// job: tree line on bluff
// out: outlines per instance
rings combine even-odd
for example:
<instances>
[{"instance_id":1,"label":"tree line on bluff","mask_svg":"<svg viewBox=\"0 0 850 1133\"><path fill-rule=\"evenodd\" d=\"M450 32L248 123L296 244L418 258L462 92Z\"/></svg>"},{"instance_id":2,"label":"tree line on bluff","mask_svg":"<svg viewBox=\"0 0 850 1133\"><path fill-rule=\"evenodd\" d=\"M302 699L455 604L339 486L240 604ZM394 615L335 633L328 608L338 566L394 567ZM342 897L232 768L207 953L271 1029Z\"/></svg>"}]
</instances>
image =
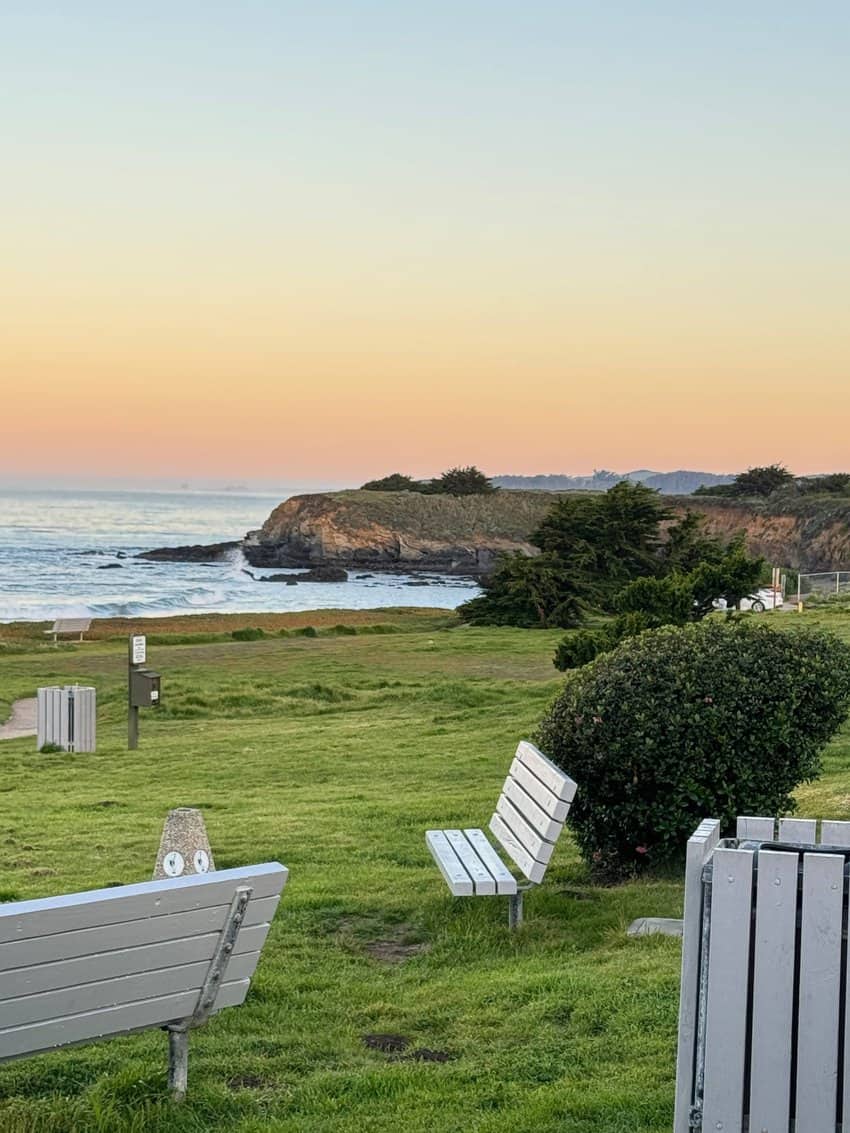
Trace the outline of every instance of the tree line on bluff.
<instances>
[{"instance_id":1,"label":"tree line on bluff","mask_svg":"<svg viewBox=\"0 0 850 1133\"><path fill-rule=\"evenodd\" d=\"M462 620L474 625L506 625L533 628L576 628L591 614L613 615L599 628L570 635L560 645L554 662L562 670L582 665L626 638L647 629L699 621L714 609L715 600L722 597L730 608L755 591L765 569L763 559L747 556L741 535L726 541L706 533L703 518L691 512L676 520L656 491L626 480L602 494L567 496L556 501L530 539L540 553L531 557L520 552L502 556L485 582L483 594L463 604L458 612Z\"/></svg>"},{"instance_id":2,"label":"tree line on bluff","mask_svg":"<svg viewBox=\"0 0 850 1133\"><path fill-rule=\"evenodd\" d=\"M601 625L566 636L556 651L554 665L563 670L580 667L625 639L649 629L702 621L722 598L730 610L752 594L765 577L764 559L746 555L743 533L727 540L706 533L703 517L691 512L678 519L665 505L658 491L625 479L602 493L565 495L556 501L529 540L539 553L531 556L518 551L500 556L492 572L482 582L484 593L458 607L459 617L468 624L575 629L596 615ZM729 484L697 489L692 495L746 499L817 495L850 495L850 474L840 473L814 477L796 477L781 464L749 468ZM429 481L418 481L399 473L362 485L366 491L411 491L462 496L499 491L476 466L456 467Z\"/></svg>"}]
</instances>

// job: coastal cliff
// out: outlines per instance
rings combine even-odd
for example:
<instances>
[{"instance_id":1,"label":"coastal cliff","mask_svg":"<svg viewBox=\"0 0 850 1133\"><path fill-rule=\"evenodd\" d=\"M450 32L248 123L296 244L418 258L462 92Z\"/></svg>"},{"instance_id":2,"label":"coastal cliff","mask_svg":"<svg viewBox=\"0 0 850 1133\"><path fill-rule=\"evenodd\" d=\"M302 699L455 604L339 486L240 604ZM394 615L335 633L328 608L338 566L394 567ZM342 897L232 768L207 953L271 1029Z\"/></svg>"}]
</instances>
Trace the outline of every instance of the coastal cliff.
<instances>
[{"instance_id":1,"label":"coastal cliff","mask_svg":"<svg viewBox=\"0 0 850 1133\"><path fill-rule=\"evenodd\" d=\"M459 497L402 492L377 492L354 490L295 496L277 506L260 530L249 534L242 546L246 559L256 567L309 567L331 565L349 569L434 572L478 576L488 573L499 553L515 551L534 554L529 537L561 492L502 490L493 494ZM728 537L744 530L748 550L773 563L805 571L829 570L850 565L850 502L811 498L777 504L706 497L679 496L666 500L676 512L695 511L704 515L709 532Z\"/></svg>"},{"instance_id":2,"label":"coastal cliff","mask_svg":"<svg viewBox=\"0 0 850 1133\"><path fill-rule=\"evenodd\" d=\"M528 540L558 493L515 491L460 497L402 492L378 492L356 490L296 496L277 506L259 531L248 534L242 549L250 564L261 567L295 567L331 565L368 570L424 571L477 576L488 572L499 554L512 551L536 553Z\"/></svg>"},{"instance_id":3,"label":"coastal cliff","mask_svg":"<svg viewBox=\"0 0 850 1133\"><path fill-rule=\"evenodd\" d=\"M763 556L768 562L806 572L826 571L850 568L850 500L833 497L811 497L778 502L726 499L706 497L678 497L669 501L678 510L691 510L705 515L707 531L727 538L744 530L748 552Z\"/></svg>"}]
</instances>

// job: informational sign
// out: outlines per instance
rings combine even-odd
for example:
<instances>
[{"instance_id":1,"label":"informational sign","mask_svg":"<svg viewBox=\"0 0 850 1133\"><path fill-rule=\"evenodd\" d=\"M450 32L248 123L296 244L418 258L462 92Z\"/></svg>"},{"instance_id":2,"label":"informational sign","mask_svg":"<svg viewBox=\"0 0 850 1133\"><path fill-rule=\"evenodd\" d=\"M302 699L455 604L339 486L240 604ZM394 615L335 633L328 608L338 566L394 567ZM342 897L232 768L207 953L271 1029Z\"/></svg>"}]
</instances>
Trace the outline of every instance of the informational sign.
<instances>
[{"instance_id":1,"label":"informational sign","mask_svg":"<svg viewBox=\"0 0 850 1133\"><path fill-rule=\"evenodd\" d=\"M134 635L131 639L131 658L132 664L144 664L146 660L146 637L143 635Z\"/></svg>"},{"instance_id":2,"label":"informational sign","mask_svg":"<svg viewBox=\"0 0 850 1133\"><path fill-rule=\"evenodd\" d=\"M198 849L193 856L193 861L195 872L199 874L208 872L210 867L210 861L209 856L206 851L202 849Z\"/></svg>"}]
</instances>

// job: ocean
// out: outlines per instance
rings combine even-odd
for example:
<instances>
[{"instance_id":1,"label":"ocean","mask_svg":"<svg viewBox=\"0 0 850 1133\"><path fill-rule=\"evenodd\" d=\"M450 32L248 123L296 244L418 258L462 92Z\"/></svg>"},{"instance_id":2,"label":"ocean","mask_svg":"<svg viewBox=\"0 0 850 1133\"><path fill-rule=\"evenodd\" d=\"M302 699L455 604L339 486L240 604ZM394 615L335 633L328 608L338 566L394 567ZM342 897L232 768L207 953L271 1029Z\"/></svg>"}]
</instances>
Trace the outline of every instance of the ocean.
<instances>
[{"instance_id":1,"label":"ocean","mask_svg":"<svg viewBox=\"0 0 850 1133\"><path fill-rule=\"evenodd\" d=\"M277 503L294 493L250 494L191 491L75 491L0 489L0 622L21 620L44 621L64 616L119 617L159 617L170 614L299 611L319 608L356 609L404 606L453 608L480 592L473 580L429 575L429 586L408 586L417 577L403 574L381 574L357 579L353 571L347 583L262 584L243 573L246 567L259 577L274 572L249 567L238 550L224 564L154 563L133 558L138 552L160 547L234 540L260 526Z\"/></svg>"}]
</instances>

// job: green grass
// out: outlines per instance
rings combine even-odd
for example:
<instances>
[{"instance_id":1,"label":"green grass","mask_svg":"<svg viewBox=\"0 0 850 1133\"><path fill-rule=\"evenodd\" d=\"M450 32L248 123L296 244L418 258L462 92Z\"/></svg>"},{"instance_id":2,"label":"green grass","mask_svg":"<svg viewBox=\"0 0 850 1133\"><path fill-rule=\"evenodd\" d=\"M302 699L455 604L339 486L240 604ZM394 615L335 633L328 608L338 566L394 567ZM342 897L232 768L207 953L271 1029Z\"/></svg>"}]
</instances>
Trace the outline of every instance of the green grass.
<instances>
[{"instance_id":1,"label":"green grass","mask_svg":"<svg viewBox=\"0 0 850 1133\"><path fill-rule=\"evenodd\" d=\"M246 1005L223 1013L191 1038L189 1100L177 1108L165 1096L166 1036L148 1033L13 1062L0 1068L0 1129L5 1133L160 1133L205 1130L339 1133L668 1133L672 1117L680 944L667 938L628 939L624 929L637 915L679 916L682 890L676 875L607 889L592 887L567 835L559 845L544 885L526 898L526 923L516 935L507 933L505 899L452 900L424 845L428 826L486 825L517 739L531 730L562 682L550 660L559 632L439 627L431 612L420 631L274 636L251 642L219 640L149 648L149 664L163 673L163 708L142 713L140 751L126 752L125 685L126 648L118 641L0 656L0 702L31 694L39 683L95 682L99 701L98 753L37 755L33 739L0 744L0 898L11 900L142 880L151 874L165 812L178 804L202 807L218 868L277 858L292 872ZM850 732L830 746L823 780L800 790L801 813L848 817ZM397 1052L370 1049L363 1040L369 1034L403 1035L408 1046ZM850 615L815 612L801 620L828 623L850 639ZM423 1051L444 1054L445 1061L427 1061Z\"/></svg>"}]
</instances>

